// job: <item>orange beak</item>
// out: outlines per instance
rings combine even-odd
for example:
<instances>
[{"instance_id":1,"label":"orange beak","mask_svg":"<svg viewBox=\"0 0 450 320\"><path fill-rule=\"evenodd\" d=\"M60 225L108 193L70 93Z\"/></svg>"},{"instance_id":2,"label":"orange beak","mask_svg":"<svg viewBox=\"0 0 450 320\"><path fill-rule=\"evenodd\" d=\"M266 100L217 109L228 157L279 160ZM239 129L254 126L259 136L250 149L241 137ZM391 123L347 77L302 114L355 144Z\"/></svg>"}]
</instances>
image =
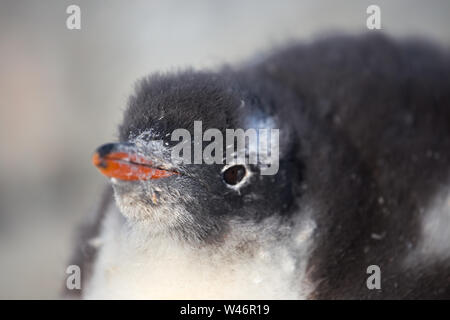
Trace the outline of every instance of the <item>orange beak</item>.
<instances>
[{"instance_id":1,"label":"orange beak","mask_svg":"<svg viewBox=\"0 0 450 320\"><path fill-rule=\"evenodd\" d=\"M127 181L146 180L164 178L178 173L175 171L167 170L153 167L152 162L146 158L134 152L129 148L124 148L122 144L118 143L116 144L106 144L97 149L92 158L92 162L99 170L103 174L108 177Z\"/></svg>"}]
</instances>

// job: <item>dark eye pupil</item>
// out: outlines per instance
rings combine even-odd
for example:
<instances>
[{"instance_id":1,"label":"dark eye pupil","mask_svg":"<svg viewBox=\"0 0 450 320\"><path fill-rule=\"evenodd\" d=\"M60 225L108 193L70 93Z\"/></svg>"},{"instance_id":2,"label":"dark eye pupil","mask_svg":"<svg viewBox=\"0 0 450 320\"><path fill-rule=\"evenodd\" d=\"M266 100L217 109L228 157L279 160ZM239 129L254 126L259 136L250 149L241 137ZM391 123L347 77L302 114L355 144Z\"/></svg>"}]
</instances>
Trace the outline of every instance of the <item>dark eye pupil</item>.
<instances>
[{"instance_id":1,"label":"dark eye pupil","mask_svg":"<svg viewBox=\"0 0 450 320\"><path fill-rule=\"evenodd\" d=\"M241 165L236 165L227 169L223 174L223 178L226 183L230 185L235 185L241 181L244 178L246 171L245 167Z\"/></svg>"}]
</instances>

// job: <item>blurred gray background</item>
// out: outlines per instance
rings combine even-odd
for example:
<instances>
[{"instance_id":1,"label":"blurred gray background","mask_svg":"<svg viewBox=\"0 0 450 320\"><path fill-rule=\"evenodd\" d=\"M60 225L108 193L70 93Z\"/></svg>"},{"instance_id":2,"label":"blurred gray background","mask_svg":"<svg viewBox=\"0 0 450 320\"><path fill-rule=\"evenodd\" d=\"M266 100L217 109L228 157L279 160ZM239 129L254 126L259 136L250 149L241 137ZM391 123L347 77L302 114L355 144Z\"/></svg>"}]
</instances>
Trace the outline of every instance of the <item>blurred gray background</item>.
<instances>
[{"instance_id":1,"label":"blurred gray background","mask_svg":"<svg viewBox=\"0 0 450 320\"><path fill-rule=\"evenodd\" d=\"M76 226L89 215L106 180L91 164L90 155L98 145L115 139L116 128L134 83L138 78L155 71L166 71L188 66L203 68L239 61L277 45L298 39L306 41L324 33L344 32L357 33L366 31L366 8L371 4L380 5L383 32L398 36L423 36L446 46L450 45L450 1L401 1L397 0L377 1L290 0L270 1L253 0L201 1L101 1L50 1L0 0L0 298L58 298L62 286ZM81 7L81 31L66 29L66 7L74 3Z\"/></svg>"}]
</instances>

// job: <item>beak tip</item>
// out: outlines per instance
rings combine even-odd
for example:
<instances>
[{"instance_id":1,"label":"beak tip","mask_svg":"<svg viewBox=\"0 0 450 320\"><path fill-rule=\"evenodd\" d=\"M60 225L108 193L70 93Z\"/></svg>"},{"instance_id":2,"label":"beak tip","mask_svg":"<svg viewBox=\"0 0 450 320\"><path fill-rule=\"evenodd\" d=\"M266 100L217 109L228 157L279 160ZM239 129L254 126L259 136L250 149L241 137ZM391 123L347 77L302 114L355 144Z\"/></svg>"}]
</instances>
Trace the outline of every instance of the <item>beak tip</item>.
<instances>
[{"instance_id":1,"label":"beak tip","mask_svg":"<svg viewBox=\"0 0 450 320\"><path fill-rule=\"evenodd\" d=\"M92 157L92 164L97 167L104 167L104 163L99 155L98 151L97 153L96 151ZM103 166L102 164L103 162Z\"/></svg>"}]
</instances>

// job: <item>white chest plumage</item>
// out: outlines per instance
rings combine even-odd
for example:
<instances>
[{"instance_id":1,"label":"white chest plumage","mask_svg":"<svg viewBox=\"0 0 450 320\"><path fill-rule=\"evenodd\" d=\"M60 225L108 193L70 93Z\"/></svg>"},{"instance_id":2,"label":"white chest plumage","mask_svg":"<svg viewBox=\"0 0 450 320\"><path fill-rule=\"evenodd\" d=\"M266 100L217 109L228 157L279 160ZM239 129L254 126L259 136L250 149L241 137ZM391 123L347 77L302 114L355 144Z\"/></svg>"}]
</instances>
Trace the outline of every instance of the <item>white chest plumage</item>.
<instances>
[{"instance_id":1,"label":"white chest plumage","mask_svg":"<svg viewBox=\"0 0 450 320\"><path fill-rule=\"evenodd\" d=\"M233 236L225 246L203 249L193 248L168 238L144 236L137 231L127 227L122 216L117 212L110 212L105 219L102 232L97 242L99 246L99 252L92 277L84 291L84 298L89 299L298 299L306 298L312 289L305 276L309 241L314 225L309 223L303 226L292 243L272 243L268 241L260 242L257 237L240 241ZM256 234L249 226L248 234Z\"/></svg>"}]
</instances>

